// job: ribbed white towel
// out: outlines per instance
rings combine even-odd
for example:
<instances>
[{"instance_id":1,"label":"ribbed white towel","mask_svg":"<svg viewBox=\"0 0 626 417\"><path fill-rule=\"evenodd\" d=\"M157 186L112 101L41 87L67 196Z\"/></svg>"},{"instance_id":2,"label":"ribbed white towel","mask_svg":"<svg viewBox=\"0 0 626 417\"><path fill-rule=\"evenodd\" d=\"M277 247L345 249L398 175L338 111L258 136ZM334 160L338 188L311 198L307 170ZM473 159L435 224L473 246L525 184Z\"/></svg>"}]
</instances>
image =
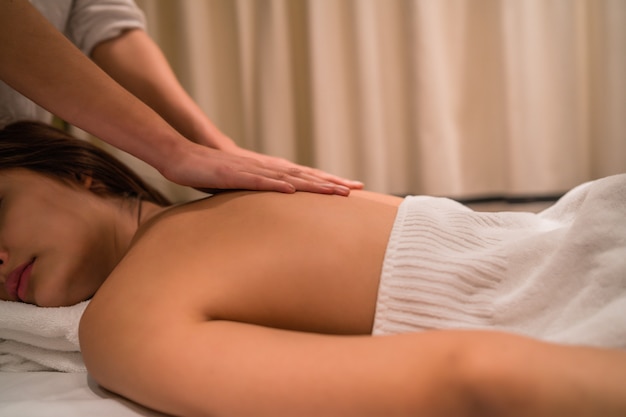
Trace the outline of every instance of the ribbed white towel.
<instances>
[{"instance_id":1,"label":"ribbed white towel","mask_svg":"<svg viewBox=\"0 0 626 417\"><path fill-rule=\"evenodd\" d=\"M5 301L0 301L0 371L8 372L31 371L48 371L53 370L65 372L86 372L80 351L78 336L78 328L81 317L89 301L66 307L45 308L17 302Z\"/></svg>"},{"instance_id":2,"label":"ribbed white towel","mask_svg":"<svg viewBox=\"0 0 626 417\"><path fill-rule=\"evenodd\" d=\"M402 203L391 235L384 262L373 334L377 335L434 329L486 329L520 333L548 341L626 349L626 173L593 181L574 188L551 207L538 214L517 212L483 213L473 211L452 200L430 197L409 197Z\"/></svg>"}]
</instances>

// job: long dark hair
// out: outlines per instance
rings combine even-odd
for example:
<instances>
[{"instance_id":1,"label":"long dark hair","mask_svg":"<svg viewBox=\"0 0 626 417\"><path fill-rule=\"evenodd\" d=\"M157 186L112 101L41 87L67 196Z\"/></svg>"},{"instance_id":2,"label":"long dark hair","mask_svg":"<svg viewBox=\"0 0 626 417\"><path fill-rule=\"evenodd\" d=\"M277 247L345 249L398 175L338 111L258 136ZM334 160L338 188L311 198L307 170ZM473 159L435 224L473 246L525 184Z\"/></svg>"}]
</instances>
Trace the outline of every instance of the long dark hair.
<instances>
[{"instance_id":1,"label":"long dark hair","mask_svg":"<svg viewBox=\"0 0 626 417\"><path fill-rule=\"evenodd\" d=\"M129 198L138 198L164 206L172 204L165 196L142 180L138 175L116 158L105 151L86 141L78 139L63 131L39 122L23 121L11 124L0 130L0 170L14 168L24 168L62 180L76 183L87 176L91 177L96 186L91 189L97 194Z\"/></svg>"}]
</instances>

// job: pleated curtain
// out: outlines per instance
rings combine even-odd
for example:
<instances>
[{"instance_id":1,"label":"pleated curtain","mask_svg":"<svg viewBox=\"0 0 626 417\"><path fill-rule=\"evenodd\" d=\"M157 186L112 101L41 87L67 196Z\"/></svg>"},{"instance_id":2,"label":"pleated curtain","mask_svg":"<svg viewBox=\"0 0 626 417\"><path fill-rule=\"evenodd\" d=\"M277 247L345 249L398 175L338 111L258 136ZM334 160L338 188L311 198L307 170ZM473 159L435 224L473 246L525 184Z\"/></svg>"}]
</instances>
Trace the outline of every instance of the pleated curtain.
<instances>
[{"instance_id":1,"label":"pleated curtain","mask_svg":"<svg viewBox=\"0 0 626 417\"><path fill-rule=\"evenodd\" d=\"M137 2L146 14L151 35L163 50L182 83L216 125L242 146L363 181L368 189L395 194L431 194L458 198L535 196L556 195L584 181L626 171L626 0L141 0Z\"/></svg>"}]
</instances>

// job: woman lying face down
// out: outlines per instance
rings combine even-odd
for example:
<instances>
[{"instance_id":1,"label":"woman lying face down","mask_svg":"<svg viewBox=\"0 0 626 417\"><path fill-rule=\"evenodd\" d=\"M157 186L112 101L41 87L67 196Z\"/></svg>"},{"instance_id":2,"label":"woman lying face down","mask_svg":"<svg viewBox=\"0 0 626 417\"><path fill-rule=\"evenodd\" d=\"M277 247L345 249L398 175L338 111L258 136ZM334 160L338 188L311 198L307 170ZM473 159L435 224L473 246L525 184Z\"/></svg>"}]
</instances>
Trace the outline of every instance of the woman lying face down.
<instances>
[{"instance_id":1,"label":"woman lying face down","mask_svg":"<svg viewBox=\"0 0 626 417\"><path fill-rule=\"evenodd\" d=\"M45 306L69 305L92 298L80 326L81 349L89 372L102 386L152 408L178 416L236 416L499 415L623 415L626 411L626 360L619 318L605 331L594 320L613 321L609 305L623 306L623 270L613 268L589 279L563 281L548 269L545 276L517 264L535 249L551 260L564 258L562 235L575 226L557 221L578 200L585 201L613 192L623 179L607 179L596 191L578 190L544 220L529 214L477 214L447 199L408 199L355 191L347 198L303 193L229 192L175 207L112 158L90 146L45 126L27 123L10 126L0 133L0 275L5 282L0 297ZM567 291L570 286L576 297L549 292L552 287ZM579 307L590 313L584 318L570 312ZM558 270L567 271L568 258Z\"/></svg>"}]
</instances>

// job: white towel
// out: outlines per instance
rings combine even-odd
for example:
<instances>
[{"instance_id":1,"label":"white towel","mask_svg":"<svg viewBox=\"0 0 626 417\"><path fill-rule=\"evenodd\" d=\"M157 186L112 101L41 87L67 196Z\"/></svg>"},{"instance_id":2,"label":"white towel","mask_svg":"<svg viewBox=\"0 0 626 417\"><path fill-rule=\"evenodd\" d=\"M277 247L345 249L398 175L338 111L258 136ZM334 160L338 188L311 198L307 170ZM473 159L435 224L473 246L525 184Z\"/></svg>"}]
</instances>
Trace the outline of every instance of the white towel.
<instances>
[{"instance_id":1,"label":"white towel","mask_svg":"<svg viewBox=\"0 0 626 417\"><path fill-rule=\"evenodd\" d=\"M6 372L39 371L86 372L80 351L78 335L78 328L81 316L88 304L88 300L70 307L39 307L23 303L0 300L0 371Z\"/></svg>"},{"instance_id":2,"label":"white towel","mask_svg":"<svg viewBox=\"0 0 626 417\"><path fill-rule=\"evenodd\" d=\"M626 173L601 179L578 186L545 211L537 214L517 212L483 213L473 211L451 200L431 197L413 197L404 201L398 212L384 261L373 333L377 335L431 329L486 329L519 333L551 342L626 349Z\"/></svg>"}]
</instances>

